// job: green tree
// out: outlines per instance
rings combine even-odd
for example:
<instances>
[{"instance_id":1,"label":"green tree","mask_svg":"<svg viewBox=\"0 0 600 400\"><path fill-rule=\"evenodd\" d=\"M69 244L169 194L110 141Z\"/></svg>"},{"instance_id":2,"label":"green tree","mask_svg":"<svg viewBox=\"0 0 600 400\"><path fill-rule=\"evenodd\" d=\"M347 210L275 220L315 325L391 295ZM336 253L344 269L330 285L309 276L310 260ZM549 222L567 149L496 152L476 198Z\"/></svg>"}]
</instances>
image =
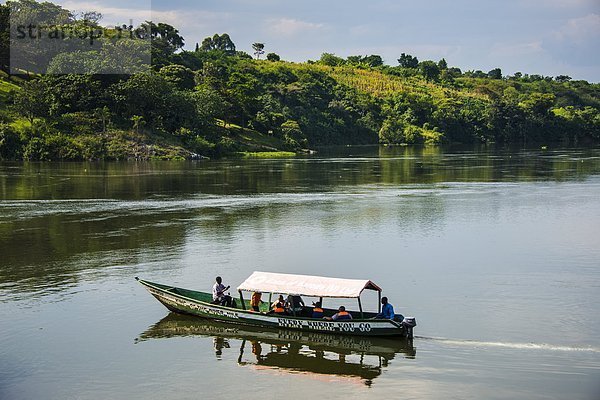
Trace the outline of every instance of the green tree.
<instances>
[{"instance_id":1,"label":"green tree","mask_svg":"<svg viewBox=\"0 0 600 400\"><path fill-rule=\"evenodd\" d=\"M180 35L178 30L169 24L163 23L156 24L150 21L147 21L141 25L141 29L146 32L146 38L151 39L151 48L152 64L158 68L169 64L171 59L175 53L183 47L185 43L184 38Z\"/></svg>"},{"instance_id":2,"label":"green tree","mask_svg":"<svg viewBox=\"0 0 600 400\"><path fill-rule=\"evenodd\" d=\"M17 159L21 158L22 148L23 144L19 134L8 124L0 123L0 160Z\"/></svg>"},{"instance_id":3,"label":"green tree","mask_svg":"<svg viewBox=\"0 0 600 400\"><path fill-rule=\"evenodd\" d=\"M106 106L103 107L98 109L96 109L96 113L95 113L102 123L102 132L106 134L107 128L107 126L110 121L111 115L110 109Z\"/></svg>"},{"instance_id":4,"label":"green tree","mask_svg":"<svg viewBox=\"0 0 600 400\"><path fill-rule=\"evenodd\" d=\"M161 68L159 72L165 79L165 80L174 84L178 89L183 90L189 90L193 89L195 85L195 81L194 74L190 69L180 65L175 64L171 64Z\"/></svg>"},{"instance_id":5,"label":"green tree","mask_svg":"<svg viewBox=\"0 0 600 400\"><path fill-rule=\"evenodd\" d=\"M15 1L7 1L6 4L10 9L10 25L18 27L27 27L34 26L47 34L49 31L47 27L58 26L73 26L76 21L74 15L69 11L58 5L52 3L48 1L40 2L33 0L17 0ZM63 41L44 42L42 46L36 40L17 40L19 41L12 44L18 46L15 50L19 55L18 65L13 65L12 68L18 68L27 72L45 72L49 63L56 54L59 48L64 48L67 42ZM5 25L0 25L0 31L4 31L7 29ZM67 43L72 43L76 40L71 40Z\"/></svg>"},{"instance_id":6,"label":"green tree","mask_svg":"<svg viewBox=\"0 0 600 400\"><path fill-rule=\"evenodd\" d=\"M275 53L268 53L266 57L267 60L272 61L279 61L281 60L279 55Z\"/></svg>"},{"instance_id":7,"label":"green tree","mask_svg":"<svg viewBox=\"0 0 600 400\"><path fill-rule=\"evenodd\" d=\"M306 138L299 125L297 121L289 120L281 124L281 130L286 147L291 150L296 150L307 144Z\"/></svg>"},{"instance_id":8,"label":"green tree","mask_svg":"<svg viewBox=\"0 0 600 400\"><path fill-rule=\"evenodd\" d=\"M494 68L487 73L488 77L492 79L502 79L502 73L500 68Z\"/></svg>"},{"instance_id":9,"label":"green tree","mask_svg":"<svg viewBox=\"0 0 600 400\"><path fill-rule=\"evenodd\" d=\"M548 115L552 106L554 105L556 98L554 94L546 93L536 93L529 94L529 97L519 103L519 106L528 112L532 113L533 115L544 116Z\"/></svg>"},{"instance_id":10,"label":"green tree","mask_svg":"<svg viewBox=\"0 0 600 400\"><path fill-rule=\"evenodd\" d=\"M431 81L437 81L440 74L440 70L438 66L435 62L427 60L428 61L423 61L419 63L419 70L421 74L426 80Z\"/></svg>"},{"instance_id":11,"label":"green tree","mask_svg":"<svg viewBox=\"0 0 600 400\"><path fill-rule=\"evenodd\" d=\"M399 65L404 68L418 68L419 64L417 57L413 57L413 56L408 54L402 53L399 59L398 60Z\"/></svg>"},{"instance_id":12,"label":"green tree","mask_svg":"<svg viewBox=\"0 0 600 400\"><path fill-rule=\"evenodd\" d=\"M226 107L225 101L224 100L219 93L208 85L198 85L193 94L196 110L198 124L202 127L207 127L213 125L214 119L224 114Z\"/></svg>"},{"instance_id":13,"label":"green tree","mask_svg":"<svg viewBox=\"0 0 600 400\"><path fill-rule=\"evenodd\" d=\"M265 47L264 43L259 43L257 42L252 44L252 47L254 51L254 53L257 59L260 59L260 56L265 53L264 48Z\"/></svg>"},{"instance_id":14,"label":"green tree","mask_svg":"<svg viewBox=\"0 0 600 400\"><path fill-rule=\"evenodd\" d=\"M133 129L135 130L136 134L139 134L139 129L145 124L144 117L139 115L135 115L131 117L131 121L133 122Z\"/></svg>"},{"instance_id":15,"label":"green tree","mask_svg":"<svg viewBox=\"0 0 600 400\"><path fill-rule=\"evenodd\" d=\"M387 117L384 121L378 133L380 142L383 143L393 144L406 143L404 134L405 126L404 122L400 118L394 117Z\"/></svg>"},{"instance_id":16,"label":"green tree","mask_svg":"<svg viewBox=\"0 0 600 400\"><path fill-rule=\"evenodd\" d=\"M339 66L344 64L345 62L343 58L339 57L332 53L322 53L322 54L319 60L319 63L324 65L333 66Z\"/></svg>"},{"instance_id":17,"label":"green tree","mask_svg":"<svg viewBox=\"0 0 600 400\"><path fill-rule=\"evenodd\" d=\"M228 34L224 33L221 35L215 33L212 37L207 37L203 40L199 50L205 52L217 50L218 51L222 51L226 54L231 56L236 54L236 47Z\"/></svg>"},{"instance_id":18,"label":"green tree","mask_svg":"<svg viewBox=\"0 0 600 400\"><path fill-rule=\"evenodd\" d=\"M365 56L360 62L371 67L378 67L383 65L383 60L381 56L379 55L368 55L370 56Z\"/></svg>"},{"instance_id":19,"label":"green tree","mask_svg":"<svg viewBox=\"0 0 600 400\"><path fill-rule=\"evenodd\" d=\"M165 79L162 75L155 73L135 74L127 80L111 86L108 90L115 112L121 121L126 121L137 115L142 116L151 129L159 129L172 132L181 127L192 127L196 118L196 110L193 92L178 90L175 85Z\"/></svg>"},{"instance_id":20,"label":"green tree","mask_svg":"<svg viewBox=\"0 0 600 400\"><path fill-rule=\"evenodd\" d=\"M358 65L360 64L362 60L362 56L358 55L351 55L353 56L348 56L346 60L348 64L354 65Z\"/></svg>"},{"instance_id":21,"label":"green tree","mask_svg":"<svg viewBox=\"0 0 600 400\"><path fill-rule=\"evenodd\" d=\"M556 82L563 83L567 82L573 79L570 76L566 75L559 75L554 78Z\"/></svg>"},{"instance_id":22,"label":"green tree","mask_svg":"<svg viewBox=\"0 0 600 400\"><path fill-rule=\"evenodd\" d=\"M45 81L38 79L26 83L16 92L14 100L15 108L21 113L33 124L36 118L46 118L50 116L51 99L50 94L51 92Z\"/></svg>"}]
</instances>

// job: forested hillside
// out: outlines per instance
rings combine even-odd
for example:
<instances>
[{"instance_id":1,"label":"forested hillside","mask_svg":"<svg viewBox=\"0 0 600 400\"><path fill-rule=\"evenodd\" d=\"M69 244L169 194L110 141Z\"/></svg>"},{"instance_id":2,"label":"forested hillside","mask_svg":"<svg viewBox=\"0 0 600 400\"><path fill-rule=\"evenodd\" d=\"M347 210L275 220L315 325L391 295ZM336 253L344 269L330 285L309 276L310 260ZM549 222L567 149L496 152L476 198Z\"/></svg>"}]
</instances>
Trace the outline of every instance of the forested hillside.
<instances>
[{"instance_id":1,"label":"forested hillside","mask_svg":"<svg viewBox=\"0 0 600 400\"><path fill-rule=\"evenodd\" d=\"M400 54L396 66L385 65L378 55L342 57L324 53L319 60L296 63L282 61L276 53L265 54L264 44L254 42L255 57L238 50L228 34L217 34L196 45L194 51L183 50L185 40L171 25L147 22L143 26L151 39L152 67L130 75L105 73L109 55L116 45L108 39L102 45L106 52L62 54L47 61L47 69L51 74L35 74L24 71L9 76L8 47L8 12L11 7L28 7L44 17L47 24L99 26L99 15L75 15L57 5L22 0L0 5L1 42L0 105L0 158L42 160L216 157L246 151L301 151L323 145L388 143L393 144L420 144L493 142L500 143L595 143L600 139L600 86L566 76L548 77L518 73L512 76L504 76L499 68L489 71L462 71L456 67L449 67L446 61L419 61L414 55ZM83 59L90 74L67 74L57 73Z\"/></svg>"}]
</instances>

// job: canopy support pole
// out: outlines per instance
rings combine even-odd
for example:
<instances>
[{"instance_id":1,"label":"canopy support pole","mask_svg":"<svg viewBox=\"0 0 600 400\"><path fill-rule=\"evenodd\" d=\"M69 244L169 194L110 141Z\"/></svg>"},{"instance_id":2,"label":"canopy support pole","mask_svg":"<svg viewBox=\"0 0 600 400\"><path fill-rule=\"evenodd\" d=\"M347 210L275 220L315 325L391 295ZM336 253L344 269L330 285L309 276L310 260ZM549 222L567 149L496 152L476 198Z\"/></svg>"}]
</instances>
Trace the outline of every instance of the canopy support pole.
<instances>
[{"instance_id":1,"label":"canopy support pole","mask_svg":"<svg viewBox=\"0 0 600 400\"><path fill-rule=\"evenodd\" d=\"M378 291L378 313L381 313L381 291Z\"/></svg>"},{"instance_id":2,"label":"canopy support pole","mask_svg":"<svg viewBox=\"0 0 600 400\"><path fill-rule=\"evenodd\" d=\"M364 317L361 301L360 297L357 298L360 312L361 319L364 319Z\"/></svg>"},{"instance_id":3,"label":"canopy support pole","mask_svg":"<svg viewBox=\"0 0 600 400\"><path fill-rule=\"evenodd\" d=\"M245 310L246 310L245 302L243 296L242 291L240 290L238 291L239 293L242 309Z\"/></svg>"}]
</instances>

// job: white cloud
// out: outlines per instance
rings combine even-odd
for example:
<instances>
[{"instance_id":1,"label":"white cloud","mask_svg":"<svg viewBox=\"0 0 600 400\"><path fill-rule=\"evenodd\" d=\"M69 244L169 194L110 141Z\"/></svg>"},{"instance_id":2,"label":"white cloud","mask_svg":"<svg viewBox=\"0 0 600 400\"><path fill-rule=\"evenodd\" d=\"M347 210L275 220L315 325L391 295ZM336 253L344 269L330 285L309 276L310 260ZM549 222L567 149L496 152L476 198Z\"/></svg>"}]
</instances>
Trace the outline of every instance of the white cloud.
<instances>
[{"instance_id":1,"label":"white cloud","mask_svg":"<svg viewBox=\"0 0 600 400\"><path fill-rule=\"evenodd\" d=\"M98 1L93 1L85 2L70 0L59 2L65 8L74 12L91 11L95 11L100 12L103 16L101 23L104 25L111 25L127 23L132 20L134 26L146 20L168 23L181 30L203 30L223 22L229 19L230 15L229 13L194 10L176 9L167 11L153 10L149 1L145 7L133 8L107 6Z\"/></svg>"},{"instance_id":2,"label":"white cloud","mask_svg":"<svg viewBox=\"0 0 600 400\"><path fill-rule=\"evenodd\" d=\"M596 72L594 77L587 77L594 81L598 81L600 60L600 52L598 52L598 44L600 41L600 15L596 14L589 14L583 17L570 19L546 38L542 44L545 51L552 56L553 62L561 62L570 67L576 67L595 68Z\"/></svg>"},{"instance_id":3,"label":"white cloud","mask_svg":"<svg viewBox=\"0 0 600 400\"><path fill-rule=\"evenodd\" d=\"M270 31L276 34L288 35L289 36L295 35L303 33L312 32L320 30L325 26L320 23L316 23L308 22L290 18L281 18L279 19L271 19L267 21L268 26Z\"/></svg>"},{"instance_id":4,"label":"white cloud","mask_svg":"<svg viewBox=\"0 0 600 400\"><path fill-rule=\"evenodd\" d=\"M86 2L68 0L66 1L59 1L58 3L65 8L76 13L84 11L93 11L100 12L103 16L101 23L104 25L113 25L127 23L131 20L135 26L136 25L146 20L150 20L152 16L151 5L149 1L147 7L131 8L110 7L94 1Z\"/></svg>"},{"instance_id":5,"label":"white cloud","mask_svg":"<svg viewBox=\"0 0 600 400\"><path fill-rule=\"evenodd\" d=\"M580 43L595 40L594 38L600 37L600 15L596 14L590 14L580 18L569 19L566 24L561 27L555 34L556 38L560 40L570 41L576 43Z\"/></svg>"}]
</instances>

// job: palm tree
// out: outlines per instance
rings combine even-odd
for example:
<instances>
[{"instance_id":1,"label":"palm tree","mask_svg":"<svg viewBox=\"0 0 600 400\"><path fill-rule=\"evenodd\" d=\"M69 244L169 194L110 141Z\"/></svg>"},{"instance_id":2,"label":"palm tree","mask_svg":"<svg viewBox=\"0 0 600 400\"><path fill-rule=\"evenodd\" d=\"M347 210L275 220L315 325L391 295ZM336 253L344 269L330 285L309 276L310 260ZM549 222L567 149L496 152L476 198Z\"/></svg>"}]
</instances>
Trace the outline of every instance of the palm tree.
<instances>
[{"instance_id":1,"label":"palm tree","mask_svg":"<svg viewBox=\"0 0 600 400\"><path fill-rule=\"evenodd\" d=\"M102 121L103 130L101 131L106 134L107 123L111 121L109 121L111 114L109 108L106 106L103 107L96 110L96 114Z\"/></svg>"},{"instance_id":2,"label":"palm tree","mask_svg":"<svg viewBox=\"0 0 600 400\"><path fill-rule=\"evenodd\" d=\"M265 47L264 43L254 43L252 46L255 52L254 53L259 60L260 56L260 55L264 54L264 47Z\"/></svg>"},{"instance_id":3,"label":"palm tree","mask_svg":"<svg viewBox=\"0 0 600 400\"><path fill-rule=\"evenodd\" d=\"M136 132L136 134L139 134L139 128L144 125L145 122L143 116L135 115L130 119L133 121L133 128Z\"/></svg>"}]
</instances>

